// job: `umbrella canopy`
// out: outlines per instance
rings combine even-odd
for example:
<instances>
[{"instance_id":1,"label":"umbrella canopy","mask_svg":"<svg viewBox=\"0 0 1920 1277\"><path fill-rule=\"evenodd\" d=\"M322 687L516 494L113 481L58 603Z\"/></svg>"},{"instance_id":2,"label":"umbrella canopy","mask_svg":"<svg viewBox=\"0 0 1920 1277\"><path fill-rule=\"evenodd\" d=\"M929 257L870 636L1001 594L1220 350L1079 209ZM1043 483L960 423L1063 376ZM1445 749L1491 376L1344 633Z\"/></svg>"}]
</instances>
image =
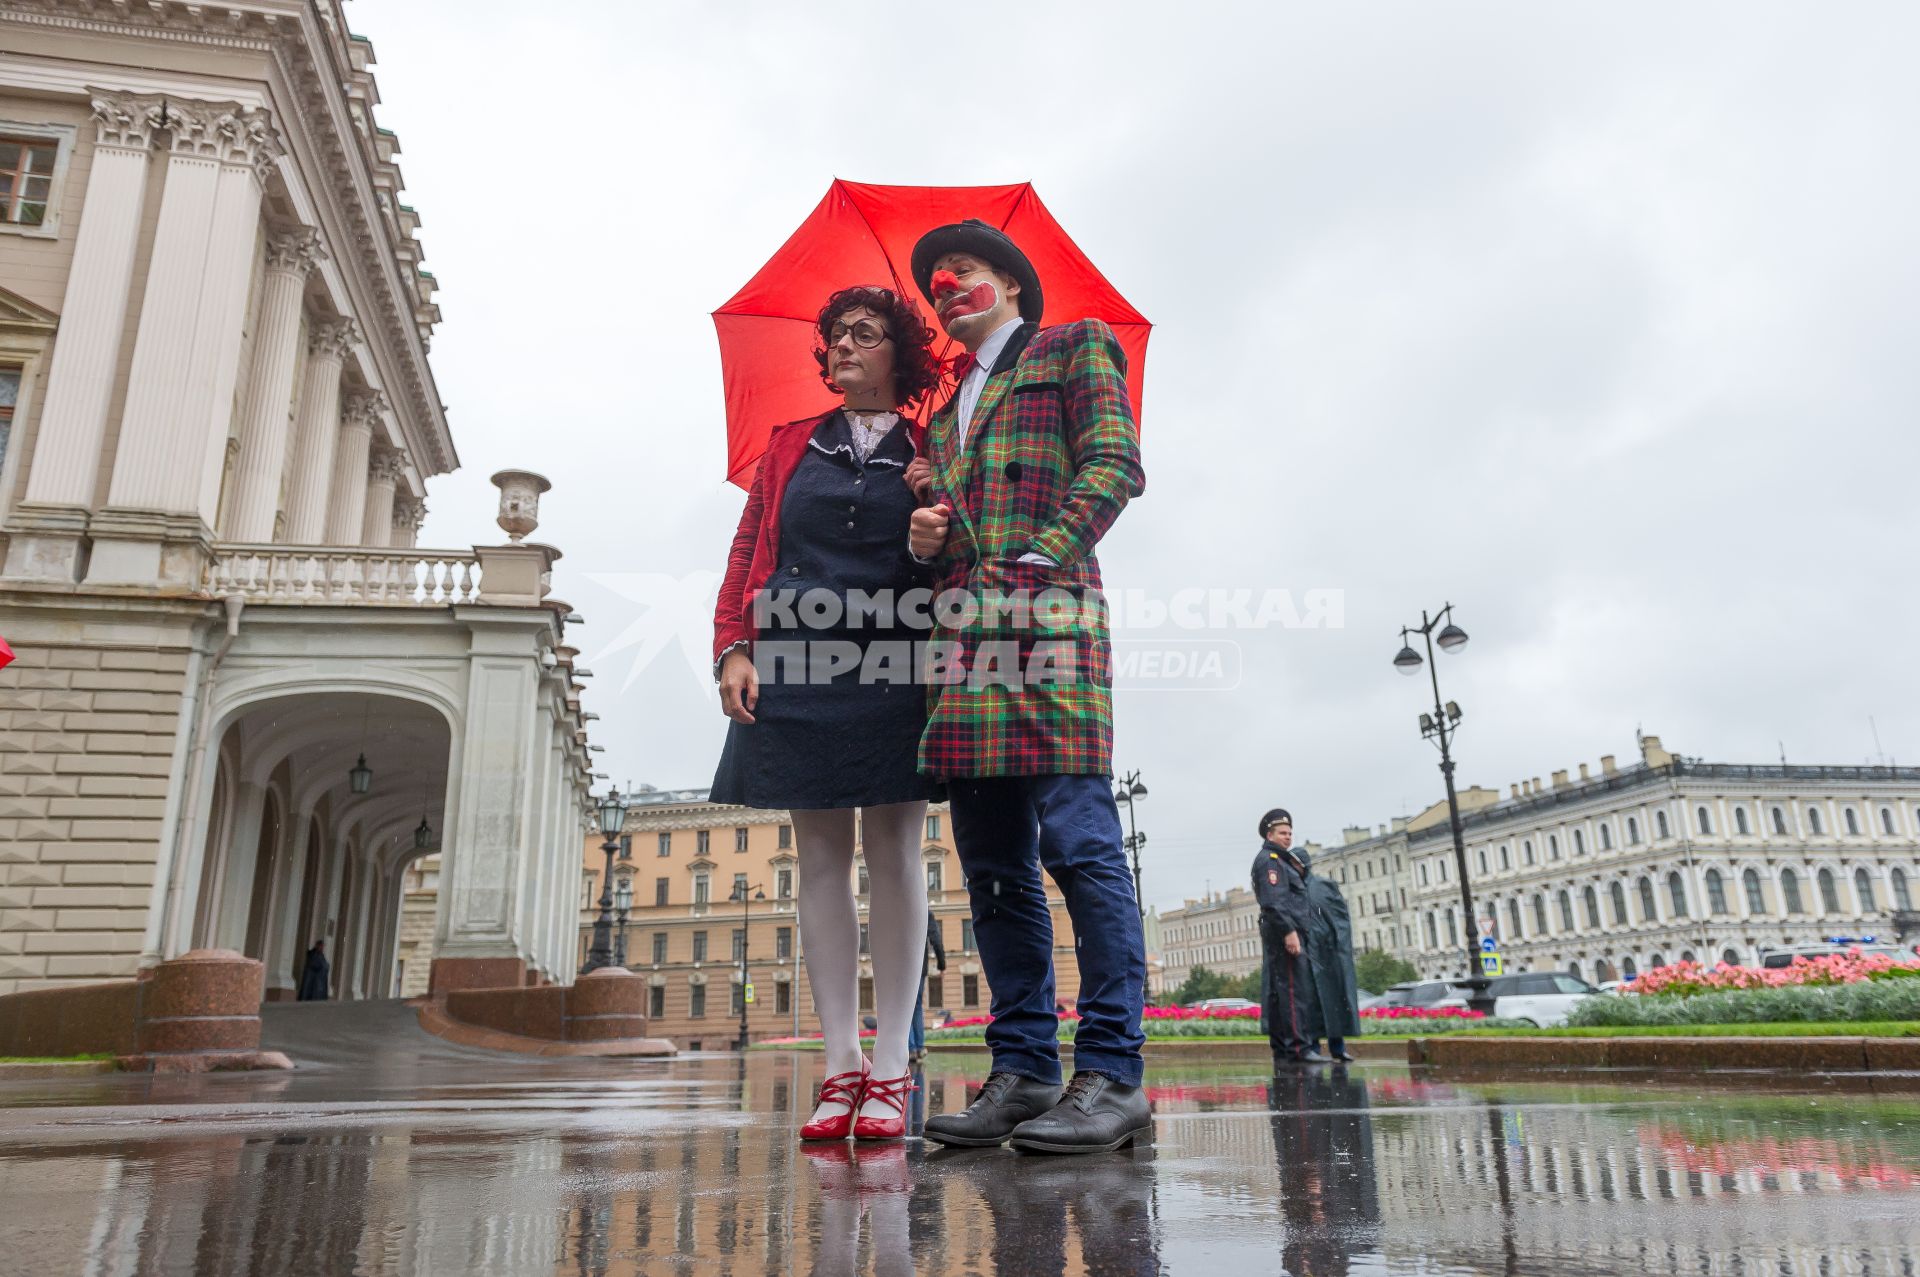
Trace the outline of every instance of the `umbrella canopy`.
<instances>
[{"instance_id":1,"label":"umbrella canopy","mask_svg":"<svg viewBox=\"0 0 1920 1277\"><path fill-rule=\"evenodd\" d=\"M853 285L878 283L913 299L931 324L932 313L911 277L911 246L928 230L974 216L1005 231L1027 255L1044 286L1046 325L1096 317L1112 326L1128 358L1127 384L1138 421L1150 323L1119 294L1051 216L1029 183L981 187L908 187L869 185L835 180L820 204L772 258L714 315L721 351L727 418L727 479L748 487L772 427L829 410L837 401L820 380L812 355L815 317L831 292Z\"/></svg>"}]
</instances>

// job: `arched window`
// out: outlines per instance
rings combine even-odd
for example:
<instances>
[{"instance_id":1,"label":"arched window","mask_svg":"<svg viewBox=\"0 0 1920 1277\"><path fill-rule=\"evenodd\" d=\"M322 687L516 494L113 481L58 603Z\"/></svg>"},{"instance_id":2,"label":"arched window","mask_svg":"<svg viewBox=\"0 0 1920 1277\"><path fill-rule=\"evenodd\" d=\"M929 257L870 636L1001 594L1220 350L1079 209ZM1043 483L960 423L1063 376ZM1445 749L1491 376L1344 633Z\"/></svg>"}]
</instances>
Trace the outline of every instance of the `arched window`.
<instances>
[{"instance_id":1,"label":"arched window","mask_svg":"<svg viewBox=\"0 0 1920 1277\"><path fill-rule=\"evenodd\" d=\"M1808 821L1810 832L1815 835L1823 834L1823 825L1821 815L1817 807L1809 806L1807 810Z\"/></svg>"},{"instance_id":2,"label":"arched window","mask_svg":"<svg viewBox=\"0 0 1920 1277\"><path fill-rule=\"evenodd\" d=\"M1428 885L1428 871L1426 862L1422 861L1417 867L1418 874L1420 885L1424 886Z\"/></svg>"},{"instance_id":3,"label":"arched window","mask_svg":"<svg viewBox=\"0 0 1920 1277\"><path fill-rule=\"evenodd\" d=\"M1578 961L1569 961L1566 972L1576 978L1582 978L1582 971Z\"/></svg>"},{"instance_id":4,"label":"arched window","mask_svg":"<svg viewBox=\"0 0 1920 1277\"><path fill-rule=\"evenodd\" d=\"M1501 870L1506 871L1511 869L1511 862L1510 849L1508 845L1503 844L1499 849L1499 858Z\"/></svg>"},{"instance_id":5,"label":"arched window","mask_svg":"<svg viewBox=\"0 0 1920 1277\"><path fill-rule=\"evenodd\" d=\"M1822 868L1817 875L1817 883L1823 911L1829 915L1841 913L1841 908L1835 876L1830 869Z\"/></svg>"},{"instance_id":6,"label":"arched window","mask_svg":"<svg viewBox=\"0 0 1920 1277\"><path fill-rule=\"evenodd\" d=\"M1775 834L1784 836L1788 832L1782 807L1774 806L1772 810L1772 821Z\"/></svg>"},{"instance_id":7,"label":"arched window","mask_svg":"<svg viewBox=\"0 0 1920 1277\"><path fill-rule=\"evenodd\" d=\"M1743 806L1733 808L1737 835L1745 836L1750 834L1750 829L1747 811Z\"/></svg>"},{"instance_id":8,"label":"arched window","mask_svg":"<svg viewBox=\"0 0 1920 1277\"><path fill-rule=\"evenodd\" d=\"M1668 819L1665 811L1657 811L1655 815L1656 829L1656 838L1665 839L1670 836Z\"/></svg>"},{"instance_id":9,"label":"arched window","mask_svg":"<svg viewBox=\"0 0 1920 1277\"><path fill-rule=\"evenodd\" d=\"M1863 914L1872 914L1876 908L1871 877L1865 867L1855 869L1854 886L1859 911Z\"/></svg>"},{"instance_id":10,"label":"arched window","mask_svg":"<svg viewBox=\"0 0 1920 1277\"><path fill-rule=\"evenodd\" d=\"M1844 819L1848 836L1859 836L1860 828L1856 812L1853 808L1849 807L1843 810Z\"/></svg>"},{"instance_id":11,"label":"arched window","mask_svg":"<svg viewBox=\"0 0 1920 1277\"><path fill-rule=\"evenodd\" d=\"M1722 966L1736 967L1742 965L1738 952L1730 948L1723 950L1721 957Z\"/></svg>"},{"instance_id":12,"label":"arched window","mask_svg":"<svg viewBox=\"0 0 1920 1277\"><path fill-rule=\"evenodd\" d=\"M1510 939L1516 941L1520 940L1523 934L1521 909L1518 897L1508 901L1508 911L1510 927Z\"/></svg>"},{"instance_id":13,"label":"arched window","mask_svg":"<svg viewBox=\"0 0 1920 1277\"><path fill-rule=\"evenodd\" d=\"M1650 878L1642 876L1636 884L1642 922L1651 923L1658 921L1653 885Z\"/></svg>"},{"instance_id":14,"label":"arched window","mask_svg":"<svg viewBox=\"0 0 1920 1277\"><path fill-rule=\"evenodd\" d=\"M1438 949L1439 945L1438 941L1436 917L1430 910L1425 916L1425 925L1427 945L1429 950Z\"/></svg>"},{"instance_id":15,"label":"arched window","mask_svg":"<svg viewBox=\"0 0 1920 1277\"><path fill-rule=\"evenodd\" d=\"M1549 845L1548 854L1549 861L1558 861L1560 858L1560 851L1557 839L1557 835L1550 834L1548 841Z\"/></svg>"},{"instance_id":16,"label":"arched window","mask_svg":"<svg viewBox=\"0 0 1920 1277\"><path fill-rule=\"evenodd\" d=\"M1528 866L1534 865L1536 861L1533 843L1529 840L1523 840L1523 856L1524 864Z\"/></svg>"},{"instance_id":17,"label":"arched window","mask_svg":"<svg viewBox=\"0 0 1920 1277\"><path fill-rule=\"evenodd\" d=\"M1901 868L1892 868L1889 873L1890 891L1896 908L1902 910L1911 910L1913 906L1906 873Z\"/></svg>"},{"instance_id":18,"label":"arched window","mask_svg":"<svg viewBox=\"0 0 1920 1277\"><path fill-rule=\"evenodd\" d=\"M1760 876L1754 869L1749 868L1742 873L1742 883L1749 914L1758 915L1766 912Z\"/></svg>"},{"instance_id":19,"label":"arched window","mask_svg":"<svg viewBox=\"0 0 1920 1277\"><path fill-rule=\"evenodd\" d=\"M1688 916L1688 903L1686 887L1683 877L1676 871L1668 874L1667 884L1674 917L1683 918Z\"/></svg>"},{"instance_id":20,"label":"arched window","mask_svg":"<svg viewBox=\"0 0 1920 1277\"><path fill-rule=\"evenodd\" d=\"M1653 968L1657 968L1665 966L1666 962L1663 954L1656 952L1649 956L1649 965Z\"/></svg>"},{"instance_id":21,"label":"arched window","mask_svg":"<svg viewBox=\"0 0 1920 1277\"><path fill-rule=\"evenodd\" d=\"M1625 891L1621 882L1617 880L1610 885L1609 892L1612 920L1615 925L1624 926L1629 925L1629 917Z\"/></svg>"},{"instance_id":22,"label":"arched window","mask_svg":"<svg viewBox=\"0 0 1920 1277\"><path fill-rule=\"evenodd\" d=\"M1479 871L1484 877L1489 871L1489 864L1485 849L1478 849L1477 854Z\"/></svg>"},{"instance_id":23,"label":"arched window","mask_svg":"<svg viewBox=\"0 0 1920 1277\"><path fill-rule=\"evenodd\" d=\"M1790 867L1781 871L1781 889L1786 913L1791 914L1800 914L1805 912L1797 875Z\"/></svg>"},{"instance_id":24,"label":"arched window","mask_svg":"<svg viewBox=\"0 0 1920 1277\"><path fill-rule=\"evenodd\" d=\"M1705 883L1709 900L1709 911L1716 915L1724 915L1730 913L1723 877L1717 869L1709 868L1705 875Z\"/></svg>"},{"instance_id":25,"label":"arched window","mask_svg":"<svg viewBox=\"0 0 1920 1277\"><path fill-rule=\"evenodd\" d=\"M1573 840L1574 854L1579 855L1583 855L1585 851L1584 835L1582 830L1577 828L1572 831L1573 835Z\"/></svg>"},{"instance_id":26,"label":"arched window","mask_svg":"<svg viewBox=\"0 0 1920 1277\"><path fill-rule=\"evenodd\" d=\"M1629 845L1638 845L1640 841L1640 835L1637 817L1629 816L1626 823L1628 841Z\"/></svg>"},{"instance_id":27,"label":"arched window","mask_svg":"<svg viewBox=\"0 0 1920 1277\"><path fill-rule=\"evenodd\" d=\"M1459 937L1457 920L1454 908L1450 907L1445 911L1446 922L1447 940L1449 947L1457 947L1459 943Z\"/></svg>"},{"instance_id":28,"label":"arched window","mask_svg":"<svg viewBox=\"0 0 1920 1277\"><path fill-rule=\"evenodd\" d=\"M1534 917L1534 924L1533 933L1536 937L1545 936L1548 932L1547 910L1545 898L1542 894L1535 894L1532 898L1532 909Z\"/></svg>"},{"instance_id":29,"label":"arched window","mask_svg":"<svg viewBox=\"0 0 1920 1277\"><path fill-rule=\"evenodd\" d=\"M1692 963L1696 962L1696 956L1694 952L1690 950L1684 950L1679 958L1682 963Z\"/></svg>"},{"instance_id":30,"label":"arched window","mask_svg":"<svg viewBox=\"0 0 1920 1277\"><path fill-rule=\"evenodd\" d=\"M1561 926L1564 932L1572 932L1575 928L1575 922L1573 909L1569 893L1563 889L1557 893L1558 912Z\"/></svg>"},{"instance_id":31,"label":"arched window","mask_svg":"<svg viewBox=\"0 0 1920 1277\"><path fill-rule=\"evenodd\" d=\"M1893 814L1890 808L1882 807L1880 812L1883 834L1892 835L1896 833Z\"/></svg>"},{"instance_id":32,"label":"arched window","mask_svg":"<svg viewBox=\"0 0 1920 1277\"><path fill-rule=\"evenodd\" d=\"M1611 825L1603 821L1599 826L1600 847L1603 851L1612 849Z\"/></svg>"},{"instance_id":33,"label":"arched window","mask_svg":"<svg viewBox=\"0 0 1920 1277\"><path fill-rule=\"evenodd\" d=\"M1449 866L1446 858L1441 858L1436 861L1438 872L1439 881L1445 884L1449 879Z\"/></svg>"},{"instance_id":34,"label":"arched window","mask_svg":"<svg viewBox=\"0 0 1920 1277\"><path fill-rule=\"evenodd\" d=\"M1628 955L1622 957L1620 968L1623 980L1633 980L1637 975L1637 969L1634 959Z\"/></svg>"},{"instance_id":35,"label":"arched window","mask_svg":"<svg viewBox=\"0 0 1920 1277\"><path fill-rule=\"evenodd\" d=\"M1599 930L1603 925L1600 914L1597 894L1593 886L1586 886L1582 892L1583 912L1586 924L1590 930Z\"/></svg>"},{"instance_id":36,"label":"arched window","mask_svg":"<svg viewBox=\"0 0 1920 1277\"><path fill-rule=\"evenodd\" d=\"M1708 808L1702 806L1697 808L1697 821L1699 833L1703 835L1711 835L1713 831L1711 816Z\"/></svg>"}]
</instances>

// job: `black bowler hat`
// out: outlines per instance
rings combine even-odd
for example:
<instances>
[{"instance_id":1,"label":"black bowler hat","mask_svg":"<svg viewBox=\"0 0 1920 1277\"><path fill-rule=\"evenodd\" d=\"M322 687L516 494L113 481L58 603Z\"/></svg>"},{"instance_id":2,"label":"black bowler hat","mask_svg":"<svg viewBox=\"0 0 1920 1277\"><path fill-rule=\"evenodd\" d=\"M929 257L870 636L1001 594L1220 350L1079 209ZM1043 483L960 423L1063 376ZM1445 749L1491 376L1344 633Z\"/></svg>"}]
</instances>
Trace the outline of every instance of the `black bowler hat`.
<instances>
[{"instance_id":1,"label":"black bowler hat","mask_svg":"<svg viewBox=\"0 0 1920 1277\"><path fill-rule=\"evenodd\" d=\"M1000 230L978 219L970 219L957 223L938 227L921 236L912 250L910 268L915 281L930 304L934 301L931 289L931 278L937 261L946 254L960 252L972 254L1011 276L1019 285L1018 310L1024 320L1038 325L1043 312L1044 299L1040 281L1030 261L1010 237Z\"/></svg>"},{"instance_id":2,"label":"black bowler hat","mask_svg":"<svg viewBox=\"0 0 1920 1277\"><path fill-rule=\"evenodd\" d=\"M1291 820L1290 813L1285 809L1276 808L1270 810L1261 818L1259 826L1259 833L1264 838L1272 826L1283 822L1291 826Z\"/></svg>"}]
</instances>

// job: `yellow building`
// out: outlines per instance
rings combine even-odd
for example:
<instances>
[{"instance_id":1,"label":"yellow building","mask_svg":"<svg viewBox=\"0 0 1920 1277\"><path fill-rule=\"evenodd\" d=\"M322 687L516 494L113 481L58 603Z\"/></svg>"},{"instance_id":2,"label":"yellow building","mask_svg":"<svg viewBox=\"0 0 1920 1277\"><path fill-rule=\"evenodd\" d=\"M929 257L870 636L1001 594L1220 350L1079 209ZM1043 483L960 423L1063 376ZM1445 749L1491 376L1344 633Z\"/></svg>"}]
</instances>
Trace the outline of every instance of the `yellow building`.
<instances>
[{"instance_id":1,"label":"yellow building","mask_svg":"<svg viewBox=\"0 0 1920 1277\"><path fill-rule=\"evenodd\" d=\"M625 931L626 966L649 979L649 1035L668 1038L684 1049L722 1049L738 1041L743 969L754 996L747 1010L749 1038L756 1041L819 1031L803 970L804 954L797 921L798 860L788 813L708 803L705 790L661 791L642 786L634 791L614 864L616 892L624 882L633 899ZM945 804L930 805L922 850L932 909L949 959L945 975L928 966L925 1006L927 1023L987 1013L991 994L974 940L970 909ZM585 964L599 907L605 843L596 834L585 841L577 961ZM1053 914L1057 997L1070 1007L1077 997L1078 979L1069 920L1057 886L1046 881ZM869 902L863 861L856 847L856 893L862 932L860 1007L865 1014L873 1010L872 968L864 947Z\"/></svg>"}]
</instances>

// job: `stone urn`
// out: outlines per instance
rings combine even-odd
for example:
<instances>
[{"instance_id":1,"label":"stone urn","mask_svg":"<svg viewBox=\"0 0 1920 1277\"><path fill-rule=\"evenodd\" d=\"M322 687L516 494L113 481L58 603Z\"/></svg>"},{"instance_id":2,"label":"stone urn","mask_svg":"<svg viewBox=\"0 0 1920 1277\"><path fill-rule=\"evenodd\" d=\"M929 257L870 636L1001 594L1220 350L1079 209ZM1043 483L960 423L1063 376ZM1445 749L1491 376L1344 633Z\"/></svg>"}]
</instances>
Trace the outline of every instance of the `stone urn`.
<instances>
[{"instance_id":1,"label":"stone urn","mask_svg":"<svg viewBox=\"0 0 1920 1277\"><path fill-rule=\"evenodd\" d=\"M540 496L551 488L550 482L537 473L519 470L504 470L494 474L490 479L501 491L497 525L509 534L510 541L518 543L537 528Z\"/></svg>"}]
</instances>

